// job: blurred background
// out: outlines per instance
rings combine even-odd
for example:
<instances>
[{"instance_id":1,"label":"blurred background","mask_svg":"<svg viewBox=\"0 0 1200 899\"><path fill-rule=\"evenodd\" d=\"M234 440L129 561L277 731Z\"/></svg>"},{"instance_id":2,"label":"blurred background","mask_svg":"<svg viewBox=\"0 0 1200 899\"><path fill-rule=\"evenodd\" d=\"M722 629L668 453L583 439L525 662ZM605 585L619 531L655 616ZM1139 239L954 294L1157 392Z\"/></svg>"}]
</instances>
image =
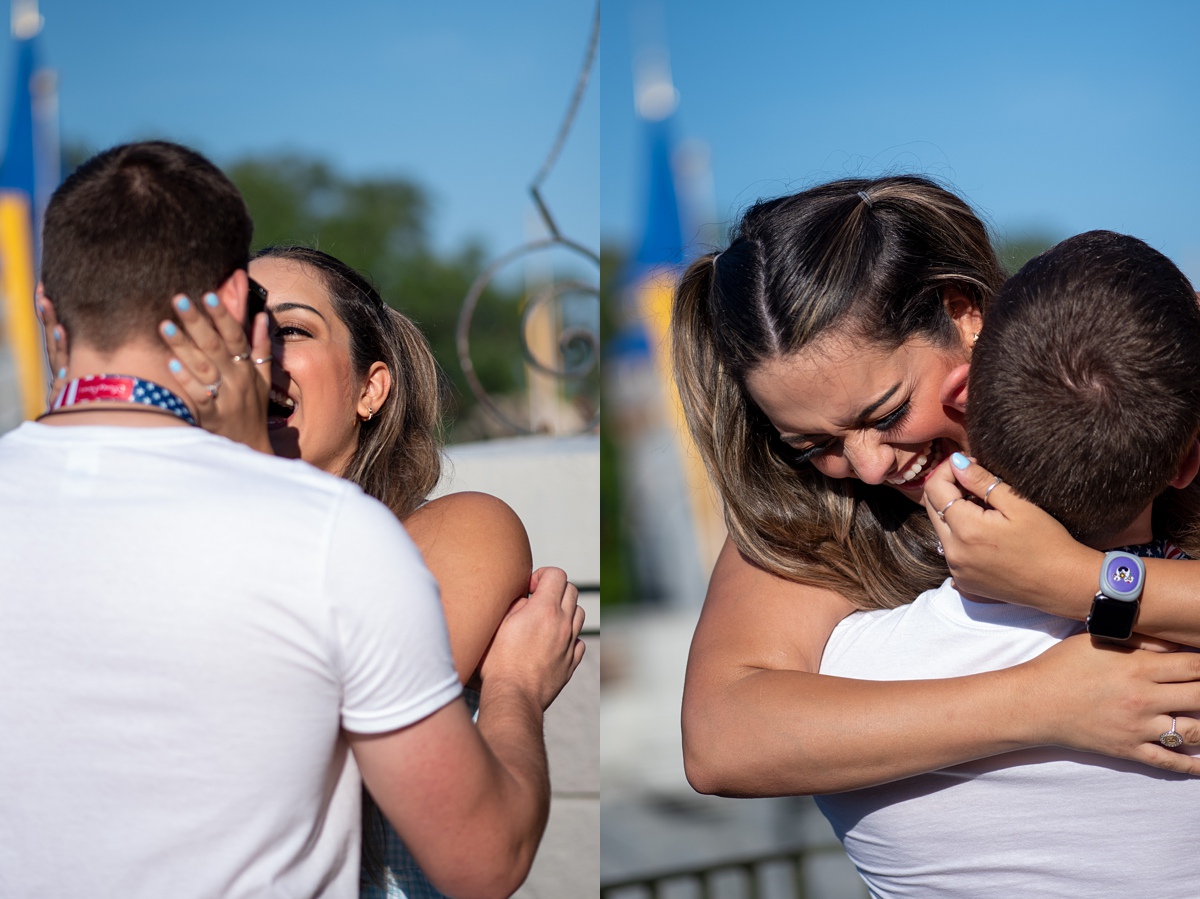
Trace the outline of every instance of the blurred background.
<instances>
[{"instance_id":1,"label":"blurred background","mask_svg":"<svg viewBox=\"0 0 1200 899\"><path fill-rule=\"evenodd\" d=\"M129 141L167 138L207 154L241 188L255 222L254 246L294 242L317 246L370 274L386 299L423 328L448 378L448 474L439 491L480 489L500 496L518 511L530 535L535 565L561 565L579 587L590 618L584 635L592 650L546 719L554 792L549 830L522 897L594 897L599 865L598 683L599 679L599 90L595 68L600 10L595 0L517 0L507 3L432 4L379 0L164 3L157 0L9 0L8 39L0 38L0 338L0 434L45 409L47 373L32 301L40 210L61 178L96 151Z\"/></svg>"},{"instance_id":2,"label":"blurred background","mask_svg":"<svg viewBox=\"0 0 1200 899\"><path fill-rule=\"evenodd\" d=\"M720 247L740 212L756 201L837 178L914 172L934 177L966 197L989 225L1009 271L1062 238L1097 227L1133 234L1165 253L1200 285L1200 180L1197 176L1200 6L1180 0L1131 6L1115 2L967 4L949 2L829 4L762 1L734 6L703 0L605 0L600 120L604 389L602 532L606 644L602 680L602 884L644 883L644 889L611 889L612 895L645 895L655 883L665 896L711 895L738 896L756 882L767 895L853 896L866 894L839 850L827 851L833 835L809 800L726 800L694 794L684 780L678 721L686 651L724 527L699 461L685 439L663 358L671 285L689 257ZM710 870L706 877L668 878L669 872Z\"/></svg>"},{"instance_id":3,"label":"blurred background","mask_svg":"<svg viewBox=\"0 0 1200 899\"><path fill-rule=\"evenodd\" d=\"M54 126L63 175L94 152L125 141L165 138L199 149L225 170L244 192L256 224L254 246L283 241L313 243L371 274L388 300L419 322L454 383L452 439L473 439L505 430L478 412L455 355L454 325L468 288L488 263L523 242L545 236L545 227L526 191L555 141L587 49L594 3L526 0L500 6L474 2L454 12L433 5L376 0L179 4L134 0L94 3L82 0L12 1L14 23L25 9L25 40L0 41L0 109L11 109L19 47L31 43L41 75L37 82L46 124ZM561 232L593 250L598 246L599 92L595 87L583 97L570 134L542 190ZM497 395L523 390L526 378L516 333L529 270L517 263L497 274L472 323L472 354L482 382ZM567 250L532 259L539 271L596 284L596 264ZM594 298L566 297L567 314L595 327ZM597 398L590 387L564 396L568 405L579 396L575 418L590 419ZM14 425L10 384L0 382L0 428ZM51 188L57 181L47 160L39 177Z\"/></svg>"}]
</instances>

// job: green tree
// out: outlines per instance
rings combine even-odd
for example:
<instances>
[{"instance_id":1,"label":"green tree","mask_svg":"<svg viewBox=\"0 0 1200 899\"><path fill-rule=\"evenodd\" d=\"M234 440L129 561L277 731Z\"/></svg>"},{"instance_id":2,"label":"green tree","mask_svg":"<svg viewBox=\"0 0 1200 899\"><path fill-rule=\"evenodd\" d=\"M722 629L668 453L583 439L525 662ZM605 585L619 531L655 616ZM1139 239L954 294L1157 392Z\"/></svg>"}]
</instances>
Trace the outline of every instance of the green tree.
<instances>
[{"instance_id":1,"label":"green tree","mask_svg":"<svg viewBox=\"0 0 1200 899\"><path fill-rule=\"evenodd\" d=\"M1029 231L1029 232L993 234L993 242L1005 271L1010 275L1014 274L1028 261L1056 244L1059 240L1042 231Z\"/></svg>"}]
</instances>

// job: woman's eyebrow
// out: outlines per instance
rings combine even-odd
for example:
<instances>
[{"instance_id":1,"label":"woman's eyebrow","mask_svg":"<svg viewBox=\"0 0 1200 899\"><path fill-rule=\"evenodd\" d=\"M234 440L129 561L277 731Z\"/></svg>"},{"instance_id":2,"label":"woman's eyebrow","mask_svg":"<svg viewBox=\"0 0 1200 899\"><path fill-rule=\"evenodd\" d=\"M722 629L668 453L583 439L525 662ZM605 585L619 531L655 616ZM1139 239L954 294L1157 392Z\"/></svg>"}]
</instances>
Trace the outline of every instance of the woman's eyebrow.
<instances>
[{"instance_id":1,"label":"woman's eyebrow","mask_svg":"<svg viewBox=\"0 0 1200 899\"><path fill-rule=\"evenodd\" d=\"M325 321L323 314L315 308L307 304L291 302L281 302L268 308L268 311L273 313L284 312L296 309L299 309L311 312L320 318Z\"/></svg>"},{"instance_id":2,"label":"woman's eyebrow","mask_svg":"<svg viewBox=\"0 0 1200 899\"><path fill-rule=\"evenodd\" d=\"M897 391L901 386L902 382L897 382L873 403L860 411L856 423L861 425L867 421L876 411L882 405L890 399Z\"/></svg>"}]
</instances>

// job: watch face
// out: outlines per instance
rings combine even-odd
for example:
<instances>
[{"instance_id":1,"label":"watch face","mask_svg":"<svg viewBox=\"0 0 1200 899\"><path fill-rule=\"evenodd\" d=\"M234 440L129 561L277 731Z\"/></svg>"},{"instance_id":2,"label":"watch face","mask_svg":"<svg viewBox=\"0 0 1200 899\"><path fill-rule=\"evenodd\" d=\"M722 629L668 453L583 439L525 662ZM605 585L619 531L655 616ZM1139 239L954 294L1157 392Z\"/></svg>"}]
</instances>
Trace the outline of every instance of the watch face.
<instances>
[{"instance_id":1,"label":"watch face","mask_svg":"<svg viewBox=\"0 0 1200 899\"><path fill-rule=\"evenodd\" d=\"M1138 606L1137 602L1105 598L1098 598L1093 604L1087 623L1087 629L1092 635L1119 640L1128 639L1131 635Z\"/></svg>"},{"instance_id":2,"label":"watch face","mask_svg":"<svg viewBox=\"0 0 1200 899\"><path fill-rule=\"evenodd\" d=\"M1119 553L1107 559L1103 573L1103 587L1108 595L1136 597L1140 594L1143 568L1138 559L1125 553Z\"/></svg>"}]
</instances>

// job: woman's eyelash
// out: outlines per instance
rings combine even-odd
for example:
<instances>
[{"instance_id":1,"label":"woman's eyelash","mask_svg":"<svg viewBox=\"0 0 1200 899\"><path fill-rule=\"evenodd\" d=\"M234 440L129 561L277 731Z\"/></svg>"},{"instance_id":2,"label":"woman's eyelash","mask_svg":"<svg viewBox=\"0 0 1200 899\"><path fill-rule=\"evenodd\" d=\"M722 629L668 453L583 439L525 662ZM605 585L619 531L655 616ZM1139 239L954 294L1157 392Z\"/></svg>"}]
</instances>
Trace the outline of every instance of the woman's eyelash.
<instances>
[{"instance_id":1,"label":"woman's eyelash","mask_svg":"<svg viewBox=\"0 0 1200 899\"><path fill-rule=\"evenodd\" d=\"M792 447L796 453L793 461L797 464L801 464L810 461L820 455L827 450L831 441L827 440L819 444L803 449Z\"/></svg>"},{"instance_id":2,"label":"woman's eyelash","mask_svg":"<svg viewBox=\"0 0 1200 899\"><path fill-rule=\"evenodd\" d=\"M275 336L282 337L297 334L308 337L312 337L311 333L304 329L293 325L278 326L274 332Z\"/></svg>"},{"instance_id":3,"label":"woman's eyelash","mask_svg":"<svg viewBox=\"0 0 1200 899\"><path fill-rule=\"evenodd\" d=\"M907 417L911 408L911 402L907 398L898 408L888 415L875 423L872 427L878 431L888 431L893 430L901 426Z\"/></svg>"}]
</instances>

